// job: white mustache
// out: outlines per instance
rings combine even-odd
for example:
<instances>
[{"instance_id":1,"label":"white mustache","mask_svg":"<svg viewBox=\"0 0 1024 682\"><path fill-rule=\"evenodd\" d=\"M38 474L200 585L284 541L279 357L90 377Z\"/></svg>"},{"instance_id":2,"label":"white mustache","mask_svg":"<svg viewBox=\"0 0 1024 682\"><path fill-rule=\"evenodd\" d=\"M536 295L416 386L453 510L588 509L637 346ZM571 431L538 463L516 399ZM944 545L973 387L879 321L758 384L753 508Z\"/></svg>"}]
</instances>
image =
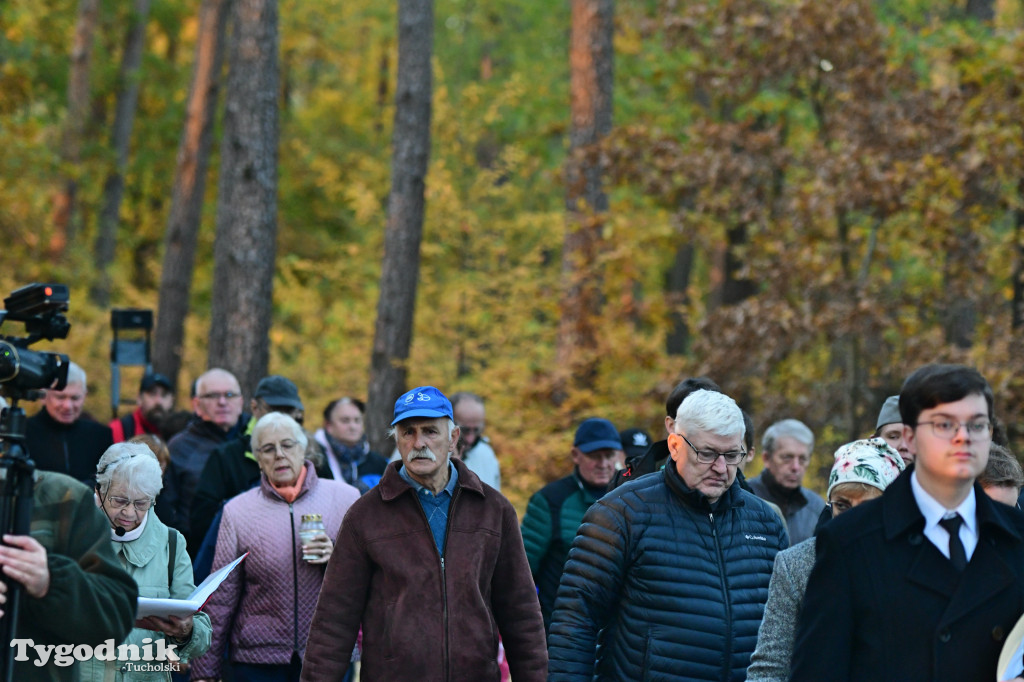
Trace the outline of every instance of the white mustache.
<instances>
[{"instance_id":1,"label":"white mustache","mask_svg":"<svg viewBox=\"0 0 1024 682\"><path fill-rule=\"evenodd\" d=\"M419 450L414 450L410 452L410 461L421 458L436 462L437 460L436 455L426 447L425 447Z\"/></svg>"}]
</instances>

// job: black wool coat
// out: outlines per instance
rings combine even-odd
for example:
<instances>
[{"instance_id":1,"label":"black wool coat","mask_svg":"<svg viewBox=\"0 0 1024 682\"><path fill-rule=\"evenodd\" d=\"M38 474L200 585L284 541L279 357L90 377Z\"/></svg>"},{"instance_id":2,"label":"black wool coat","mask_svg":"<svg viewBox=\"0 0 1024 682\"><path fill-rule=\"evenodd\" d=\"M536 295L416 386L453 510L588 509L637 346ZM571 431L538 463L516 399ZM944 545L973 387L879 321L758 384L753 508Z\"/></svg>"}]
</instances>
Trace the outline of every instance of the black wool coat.
<instances>
[{"instance_id":1,"label":"black wool coat","mask_svg":"<svg viewBox=\"0 0 1024 682\"><path fill-rule=\"evenodd\" d=\"M1005 638L1024 611L1024 512L993 501L975 484L979 542L963 574L956 571L946 557L923 535L924 521L911 489L910 467L878 498L845 513L820 528L817 538L817 560L809 581L797 633L791 681L874 682L881 680L952 682L994 681L997 661Z\"/></svg>"}]
</instances>

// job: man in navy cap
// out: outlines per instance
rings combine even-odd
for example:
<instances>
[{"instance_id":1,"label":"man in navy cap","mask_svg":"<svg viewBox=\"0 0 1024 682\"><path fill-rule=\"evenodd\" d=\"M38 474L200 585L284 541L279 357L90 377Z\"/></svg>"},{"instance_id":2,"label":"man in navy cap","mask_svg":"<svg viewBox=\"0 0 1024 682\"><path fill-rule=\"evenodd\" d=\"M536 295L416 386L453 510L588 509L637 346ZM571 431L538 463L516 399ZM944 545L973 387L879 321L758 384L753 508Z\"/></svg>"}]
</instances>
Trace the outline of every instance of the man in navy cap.
<instances>
[{"instance_id":1,"label":"man in navy cap","mask_svg":"<svg viewBox=\"0 0 1024 682\"><path fill-rule=\"evenodd\" d=\"M361 678L381 682L414 680L481 680L498 678L498 637L500 632L513 680L542 682L546 678L547 660L543 623L514 508L500 493L483 483L461 460L451 458L459 437L450 401L437 389L428 385L411 390L396 400L392 430L401 459L390 464L380 482L349 508L328 565L306 647L301 679L311 682L344 677L358 632L362 629Z\"/></svg>"},{"instance_id":2,"label":"man in navy cap","mask_svg":"<svg viewBox=\"0 0 1024 682\"><path fill-rule=\"evenodd\" d=\"M598 418L590 418L583 421L576 430L571 454L574 470L572 474L547 485L531 497L522 524L522 532L532 575L537 586L546 629L550 624L557 590L570 546L587 509L604 494L617 469L623 465L624 457L619 432L609 420Z\"/></svg>"},{"instance_id":3,"label":"man in navy cap","mask_svg":"<svg viewBox=\"0 0 1024 682\"><path fill-rule=\"evenodd\" d=\"M110 422L114 443L124 442L136 435L147 434L159 435L159 428L162 419L173 410L174 404L173 386L169 378L162 374L148 371L142 378L137 399L137 408L132 412Z\"/></svg>"}]
</instances>

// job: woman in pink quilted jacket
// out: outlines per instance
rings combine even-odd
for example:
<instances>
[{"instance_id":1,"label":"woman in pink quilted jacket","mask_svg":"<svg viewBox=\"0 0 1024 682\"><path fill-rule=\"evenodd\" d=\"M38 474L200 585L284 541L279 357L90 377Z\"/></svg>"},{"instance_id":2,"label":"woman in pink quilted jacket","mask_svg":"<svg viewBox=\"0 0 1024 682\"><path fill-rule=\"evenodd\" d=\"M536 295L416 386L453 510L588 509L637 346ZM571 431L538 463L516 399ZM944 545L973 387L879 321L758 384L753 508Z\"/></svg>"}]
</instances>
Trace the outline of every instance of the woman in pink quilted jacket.
<instances>
[{"instance_id":1,"label":"woman in pink quilted jacket","mask_svg":"<svg viewBox=\"0 0 1024 682\"><path fill-rule=\"evenodd\" d=\"M345 512L360 495L356 489L343 481L319 480L310 461L303 459L308 440L300 425L286 414L273 412L259 419L252 432L252 452L262 470L260 486L231 499L224 507L213 564L214 571L248 551L249 557L228 577L204 607L213 623L213 641L207 654L193 661L193 681L221 679L225 644L230 640L230 659L236 682L251 680L298 681L310 624L320 591L326 565ZM327 533L302 546L298 529L304 514L321 514Z\"/></svg>"}]
</instances>

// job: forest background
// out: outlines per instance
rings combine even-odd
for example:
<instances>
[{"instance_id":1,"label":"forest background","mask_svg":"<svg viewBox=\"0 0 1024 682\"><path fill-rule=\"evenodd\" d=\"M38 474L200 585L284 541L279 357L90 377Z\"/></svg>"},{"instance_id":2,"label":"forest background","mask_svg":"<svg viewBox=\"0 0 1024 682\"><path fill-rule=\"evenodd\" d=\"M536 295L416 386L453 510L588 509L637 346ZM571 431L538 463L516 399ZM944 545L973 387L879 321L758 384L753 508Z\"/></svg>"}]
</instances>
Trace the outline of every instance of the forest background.
<instances>
[{"instance_id":1,"label":"forest background","mask_svg":"<svg viewBox=\"0 0 1024 682\"><path fill-rule=\"evenodd\" d=\"M807 484L822 491L835 447L872 431L880 404L916 366L932 360L963 362L979 367L996 390L998 415L1018 453L1024 436L1024 174L1024 4L1016 0L950 1L646 0L615 5L613 130L587 157L602 170L609 206L586 260L562 263L568 228L564 171L568 162L570 2L438 0L435 7L432 142L408 384L478 392L488 400L488 431L502 464L505 491L521 510L533 489L568 471L572 432L582 418L598 415L663 436L664 397L685 376L709 375L753 415L759 433L774 420L793 416L808 423L819 437ZM35 346L67 353L89 371L88 411L109 418L109 308L156 308L175 166L195 52L199 2L146 1L137 108L126 158L112 149L123 54L141 3L98 1L85 116L69 121L69 85L79 1L8 0L0 9L0 287L5 293L32 281L66 282L72 289L69 339ZM380 276L389 181L397 47L396 4L371 0L280 0L279 177L269 369L297 382L313 426L324 404L341 394L366 396ZM207 182L178 386L205 370L214 293L216 181ZM560 299L574 276L595 288L588 339L573 355L573 382L559 357ZM112 258L97 243L107 180L115 167L124 171ZM76 185L76 211L62 228L55 227L55 198L70 177ZM81 146L71 158L63 142L72 123L81 126Z\"/></svg>"}]
</instances>

